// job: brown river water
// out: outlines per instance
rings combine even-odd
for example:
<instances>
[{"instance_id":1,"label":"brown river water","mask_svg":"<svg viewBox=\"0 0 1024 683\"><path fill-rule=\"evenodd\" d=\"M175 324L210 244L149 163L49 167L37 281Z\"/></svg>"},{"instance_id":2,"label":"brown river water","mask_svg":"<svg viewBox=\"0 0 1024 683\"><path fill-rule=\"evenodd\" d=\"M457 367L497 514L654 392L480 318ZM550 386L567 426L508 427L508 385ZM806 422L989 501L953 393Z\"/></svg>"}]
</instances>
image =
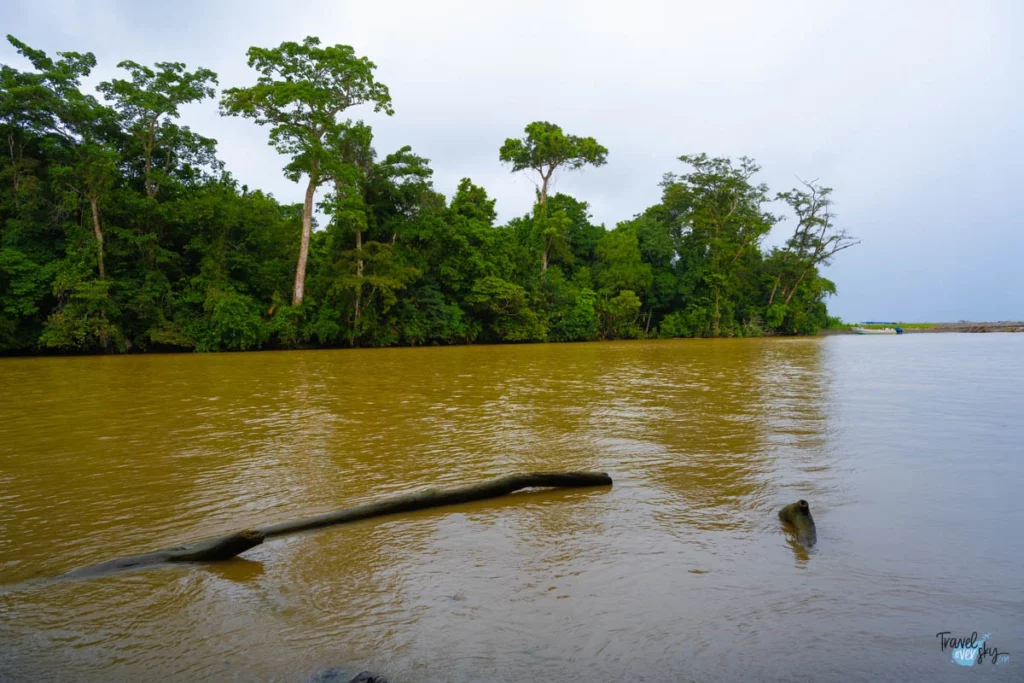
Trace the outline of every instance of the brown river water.
<instances>
[{"instance_id":1,"label":"brown river water","mask_svg":"<svg viewBox=\"0 0 1024 683\"><path fill-rule=\"evenodd\" d=\"M1024 334L948 335L770 340L722 340L112 357L0 359L0 681L304 681L328 667L384 673L393 683L448 681L1024 681ZM369 521L270 541L225 564L162 567L72 582L31 581L87 564L242 528L297 518L424 487L475 482L498 474L535 470L599 470L613 475L613 488L541 492ZM1010 654L1010 661L958 667L935 635L945 630L955 637L992 633L986 645ZM800 497L809 500L817 522L819 543L807 553L782 532L775 511Z\"/></svg>"}]
</instances>

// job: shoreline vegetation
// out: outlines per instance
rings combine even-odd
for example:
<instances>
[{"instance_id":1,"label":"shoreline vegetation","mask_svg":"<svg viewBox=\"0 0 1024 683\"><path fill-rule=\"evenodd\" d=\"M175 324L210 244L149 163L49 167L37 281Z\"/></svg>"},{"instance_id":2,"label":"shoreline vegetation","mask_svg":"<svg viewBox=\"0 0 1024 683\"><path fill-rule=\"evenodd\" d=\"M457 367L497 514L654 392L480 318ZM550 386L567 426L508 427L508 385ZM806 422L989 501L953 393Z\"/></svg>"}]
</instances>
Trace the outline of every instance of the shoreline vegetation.
<instances>
[{"instance_id":1,"label":"shoreline vegetation","mask_svg":"<svg viewBox=\"0 0 1024 683\"><path fill-rule=\"evenodd\" d=\"M842 324L827 314L826 299L837 290L819 269L858 241L836 226L831 189L812 180L778 193L756 180L760 168L752 159L686 154L662 177L660 201L610 228L593 224L587 199L548 192L557 177L614 163L614 154L592 137L569 134L553 123L538 120L494 150L495 162L532 179L537 190L532 211L501 224L486 190L465 177L450 198L434 190L429 162L407 146L382 156L374 149L372 127L352 114L394 115L390 91L377 77L375 64L346 45L323 46L317 38L247 51L252 81L217 92L217 74L177 62L120 62L118 75L87 93L81 85L97 65L93 53L59 52L54 57L7 36L28 68L0 67L0 355L404 346L651 338L807 335ZM216 142L178 122L181 106L217 100L222 115L253 120L253 135L264 135L285 160L284 175L305 188L303 203L287 204L238 182L216 156ZM767 248L764 240L777 225L790 234L779 246Z\"/></svg>"}]
</instances>

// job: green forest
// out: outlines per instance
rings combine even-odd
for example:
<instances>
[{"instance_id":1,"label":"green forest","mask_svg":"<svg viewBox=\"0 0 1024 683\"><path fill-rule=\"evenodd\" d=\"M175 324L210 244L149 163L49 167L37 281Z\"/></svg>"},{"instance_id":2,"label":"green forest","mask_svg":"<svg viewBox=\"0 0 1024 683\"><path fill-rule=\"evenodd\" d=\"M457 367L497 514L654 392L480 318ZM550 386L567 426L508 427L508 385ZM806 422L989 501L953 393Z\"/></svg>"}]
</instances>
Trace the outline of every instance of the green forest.
<instances>
[{"instance_id":1,"label":"green forest","mask_svg":"<svg viewBox=\"0 0 1024 683\"><path fill-rule=\"evenodd\" d=\"M531 212L497 225L494 199L466 177L450 199L434 189L429 162L409 147L378 154L370 125L351 117L361 111L394 115L389 89L377 79L376 65L346 45L325 46L316 38L247 51L252 83L219 91L216 73L175 62L118 64L120 77L99 84L92 95L82 84L97 64L93 53L61 52L54 57L7 36L31 70L1 65L0 94L0 354L232 350L807 334L831 324L825 301L836 289L819 269L857 241L834 225L832 190L812 180L778 193L756 180L759 168L755 161L686 153L662 178L660 202L611 228L593 224L586 199L548 191L554 177L607 164L612 153L592 137L574 135L549 122L532 122L494 151L495 162L532 179L537 190ZM216 155L216 142L179 122L182 105L217 100L222 115L247 118L287 162L282 173L305 188L304 203L292 205L239 183ZM763 241L777 223L790 235L780 246L767 249Z\"/></svg>"}]
</instances>

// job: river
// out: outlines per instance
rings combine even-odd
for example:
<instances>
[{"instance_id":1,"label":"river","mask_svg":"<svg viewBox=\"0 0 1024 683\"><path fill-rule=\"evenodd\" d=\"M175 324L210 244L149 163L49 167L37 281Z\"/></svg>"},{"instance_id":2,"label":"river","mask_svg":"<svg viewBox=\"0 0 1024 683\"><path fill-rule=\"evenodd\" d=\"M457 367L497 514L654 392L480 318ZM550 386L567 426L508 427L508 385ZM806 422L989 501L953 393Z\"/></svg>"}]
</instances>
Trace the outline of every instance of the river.
<instances>
[{"instance_id":1,"label":"river","mask_svg":"<svg viewBox=\"0 0 1024 683\"><path fill-rule=\"evenodd\" d=\"M303 681L327 667L380 672L394 683L433 681L961 681L966 674L935 634L992 633L987 645L1011 654L1010 662L974 666L985 681L1024 679L1024 457L1024 334L948 335L803 339L711 340L107 357L0 359L0 680ZM74 582L25 582L95 562L246 527L296 518L430 485L468 483L511 471L605 470L615 479L612 489L548 491L376 520L270 541L221 566L168 566ZM809 500L818 525L818 544L808 553L782 533L775 510L801 497Z\"/></svg>"}]
</instances>

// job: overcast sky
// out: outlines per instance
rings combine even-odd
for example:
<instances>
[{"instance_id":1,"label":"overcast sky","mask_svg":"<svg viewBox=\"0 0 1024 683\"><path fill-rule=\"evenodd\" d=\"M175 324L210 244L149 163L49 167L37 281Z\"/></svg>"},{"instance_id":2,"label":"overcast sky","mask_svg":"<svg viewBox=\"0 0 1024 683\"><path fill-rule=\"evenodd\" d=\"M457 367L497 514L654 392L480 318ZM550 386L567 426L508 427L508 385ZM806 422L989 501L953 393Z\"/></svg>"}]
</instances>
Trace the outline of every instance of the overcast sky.
<instances>
[{"instance_id":1,"label":"overcast sky","mask_svg":"<svg viewBox=\"0 0 1024 683\"><path fill-rule=\"evenodd\" d=\"M496 198L501 221L525 213L533 202L533 186L525 177L512 175L497 161L500 144L535 119L554 122L570 133L595 137L610 150L607 166L560 175L556 189L591 203L594 219L610 228L658 201L662 173L683 170L677 156L689 153L754 157L772 191L788 189L802 176L834 187L839 223L863 243L841 254L828 273L840 289L829 308L847 320L991 320L1024 318L1024 172L1024 2L946 1L670 2L396 2L201 2L147 3L106 0L5 0L3 30L45 51L92 51L100 62L93 83L115 76L117 61L178 61L215 70L223 87L250 84L256 78L246 65L246 49L316 35L325 43L346 43L378 64L377 77L391 88L396 114L389 118L362 107L348 112L373 124L379 155L407 144L432 161L436 188L450 197L461 177L470 177ZM219 142L219 154L240 181L290 202L302 201L302 189L281 176L282 159L267 145L266 131L248 120L220 118L214 101L187 107L183 122ZM23 65L5 42L0 61ZM771 239L781 242L792 221L777 226Z\"/></svg>"}]
</instances>

